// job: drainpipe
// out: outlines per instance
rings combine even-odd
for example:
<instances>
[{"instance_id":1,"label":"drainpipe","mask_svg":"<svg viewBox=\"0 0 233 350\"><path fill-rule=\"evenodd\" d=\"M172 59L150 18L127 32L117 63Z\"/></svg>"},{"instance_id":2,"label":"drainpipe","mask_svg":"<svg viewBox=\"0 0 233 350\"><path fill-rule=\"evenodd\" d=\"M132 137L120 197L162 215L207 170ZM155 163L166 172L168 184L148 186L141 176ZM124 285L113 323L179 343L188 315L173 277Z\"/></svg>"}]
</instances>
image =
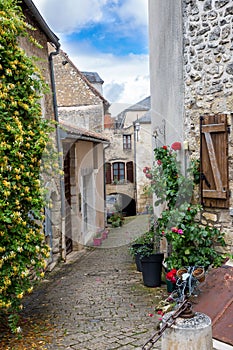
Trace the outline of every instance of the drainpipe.
<instances>
[{"instance_id":1,"label":"drainpipe","mask_svg":"<svg viewBox=\"0 0 233 350\"><path fill-rule=\"evenodd\" d=\"M107 219L106 210L107 212L106 205L106 175L105 177L106 171L105 172L106 166L106 149L110 147L110 143L109 143L103 147L103 153L104 167L104 171L103 178L104 176L103 182L104 180L104 207L105 219L104 217L105 223L105 228L107 225Z\"/></svg>"},{"instance_id":2,"label":"drainpipe","mask_svg":"<svg viewBox=\"0 0 233 350\"><path fill-rule=\"evenodd\" d=\"M56 123L56 130L57 146L59 157L59 163L60 169L63 169L63 156L61 139L59 121L58 113L57 98L56 93L55 78L53 60L53 56L58 55L59 53L59 47L56 47L56 51L51 52L49 55L50 76L51 80L51 86L52 90L53 102L54 115ZM65 192L64 179L63 175L60 175L60 181L61 203L61 223L62 245L62 258L65 262L66 258L66 252L65 231Z\"/></svg>"},{"instance_id":3,"label":"drainpipe","mask_svg":"<svg viewBox=\"0 0 233 350\"><path fill-rule=\"evenodd\" d=\"M137 187L137 171L136 166L137 158L136 151L137 153L136 146L138 139L138 133L140 129L140 125L137 118L137 120L134 123L133 121L134 131L134 193L136 205L136 216L138 213L138 204Z\"/></svg>"}]
</instances>

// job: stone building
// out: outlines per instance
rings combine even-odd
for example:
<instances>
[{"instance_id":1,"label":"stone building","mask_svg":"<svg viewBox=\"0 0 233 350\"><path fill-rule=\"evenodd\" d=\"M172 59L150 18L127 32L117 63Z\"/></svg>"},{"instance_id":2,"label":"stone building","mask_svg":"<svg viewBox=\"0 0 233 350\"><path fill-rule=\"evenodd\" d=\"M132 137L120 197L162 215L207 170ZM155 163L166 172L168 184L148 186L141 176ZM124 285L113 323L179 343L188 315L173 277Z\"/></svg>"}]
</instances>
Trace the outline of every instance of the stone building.
<instances>
[{"instance_id":1,"label":"stone building","mask_svg":"<svg viewBox=\"0 0 233 350\"><path fill-rule=\"evenodd\" d=\"M121 208L126 215L134 215L138 213L145 213L149 208L152 200L145 195L144 188L148 183L142 168L146 166L151 166L152 160L152 146L151 123L149 110L150 108L150 96L135 104L124 110L114 119L107 114L105 120L105 134L110 140L110 145L106 150L105 156L106 162L106 195L119 194L122 198Z\"/></svg>"},{"instance_id":2,"label":"stone building","mask_svg":"<svg viewBox=\"0 0 233 350\"><path fill-rule=\"evenodd\" d=\"M83 73L82 74L64 52L60 51L59 55L54 57L54 65L58 114L61 132L64 166L65 215L65 228L66 250L67 254L74 250L82 249L84 245L91 244L93 239L96 234L105 229L105 199L104 176L104 149L108 143L108 139L103 135L104 123L104 116L108 109L109 105L108 101L104 98L100 92L103 81L100 78L94 87ZM86 75L96 78L98 73L90 73Z\"/></svg>"},{"instance_id":3,"label":"stone building","mask_svg":"<svg viewBox=\"0 0 233 350\"><path fill-rule=\"evenodd\" d=\"M233 145L232 135L233 79L232 41L233 29L233 8L231 0L149 0L150 65L151 75L151 102L152 130L158 146L165 144L170 145L177 140L183 144L180 156L184 169L188 166L190 159L200 159L201 164L202 178L199 191L199 198L204 208L201 221L217 227L226 233L227 250L233 252L233 234L232 230L233 204L232 194L233 184L233 161L232 157Z\"/></svg>"},{"instance_id":4,"label":"stone building","mask_svg":"<svg viewBox=\"0 0 233 350\"><path fill-rule=\"evenodd\" d=\"M51 65L49 64L50 60L50 53L48 47L50 45L53 51L58 51L60 46L59 39L51 30L46 23L31 0L23 0L21 4L22 10L25 16L25 21L32 25L36 30L31 31L30 33L43 48L39 48L25 38L20 38L20 45L29 56L37 56L39 59L36 63L40 69L51 91L42 96L41 100L42 114L44 118L53 120L55 119L52 92L53 88L52 84ZM53 266L61 256L62 244L61 212L61 194L59 177L55 176L54 178L48 177L43 174L42 175L47 191L47 199L51 204L51 208L45 208L45 215L46 217L44 225L44 230L47 241L51 248L51 256L49 260L50 266ZM54 135L55 148L57 148L57 137Z\"/></svg>"}]
</instances>

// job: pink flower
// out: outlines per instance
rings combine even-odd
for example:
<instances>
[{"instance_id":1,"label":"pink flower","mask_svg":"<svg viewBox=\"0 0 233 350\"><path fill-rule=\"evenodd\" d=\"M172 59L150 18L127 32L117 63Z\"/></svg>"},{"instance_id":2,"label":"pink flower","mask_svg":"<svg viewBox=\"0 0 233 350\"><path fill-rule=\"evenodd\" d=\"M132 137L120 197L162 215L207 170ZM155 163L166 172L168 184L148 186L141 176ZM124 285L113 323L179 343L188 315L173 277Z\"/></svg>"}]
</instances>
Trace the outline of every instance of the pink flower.
<instances>
[{"instance_id":1,"label":"pink flower","mask_svg":"<svg viewBox=\"0 0 233 350\"><path fill-rule=\"evenodd\" d=\"M183 230L182 229L178 229L177 233L181 235L183 234Z\"/></svg>"},{"instance_id":2,"label":"pink flower","mask_svg":"<svg viewBox=\"0 0 233 350\"><path fill-rule=\"evenodd\" d=\"M146 177L150 179L152 178L152 174L148 173L146 173Z\"/></svg>"},{"instance_id":3,"label":"pink flower","mask_svg":"<svg viewBox=\"0 0 233 350\"><path fill-rule=\"evenodd\" d=\"M181 143L179 142L174 142L171 146L172 149L176 151L179 150L181 150Z\"/></svg>"},{"instance_id":4,"label":"pink flower","mask_svg":"<svg viewBox=\"0 0 233 350\"><path fill-rule=\"evenodd\" d=\"M150 316L148 317L153 317L155 315L151 313L147 314Z\"/></svg>"},{"instance_id":5,"label":"pink flower","mask_svg":"<svg viewBox=\"0 0 233 350\"><path fill-rule=\"evenodd\" d=\"M171 228L172 232L176 232L177 233L178 232L178 228L177 227L173 227Z\"/></svg>"},{"instance_id":6,"label":"pink flower","mask_svg":"<svg viewBox=\"0 0 233 350\"><path fill-rule=\"evenodd\" d=\"M161 160L158 160L157 163L159 166L162 164Z\"/></svg>"}]
</instances>

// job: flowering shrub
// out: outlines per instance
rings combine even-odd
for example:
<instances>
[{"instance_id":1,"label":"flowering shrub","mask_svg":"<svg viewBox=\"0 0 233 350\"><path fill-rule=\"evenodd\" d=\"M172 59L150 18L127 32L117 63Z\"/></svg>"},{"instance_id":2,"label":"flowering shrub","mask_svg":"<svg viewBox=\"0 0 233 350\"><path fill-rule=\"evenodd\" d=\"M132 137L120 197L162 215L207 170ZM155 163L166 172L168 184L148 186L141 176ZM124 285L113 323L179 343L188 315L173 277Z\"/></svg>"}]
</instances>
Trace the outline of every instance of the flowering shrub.
<instances>
[{"instance_id":1,"label":"flowering shrub","mask_svg":"<svg viewBox=\"0 0 233 350\"><path fill-rule=\"evenodd\" d=\"M0 132L1 136L0 145L0 310L7 314L12 331L17 331L17 315L22 306L21 302L24 295L32 291L32 284L30 276L31 267L38 279L44 277L45 260L49 255L49 248L45 243L41 223L44 204L43 195L40 184L40 170L42 154L49 139L50 127L47 121L41 118L41 107L39 102L45 87L43 79L38 69L32 61L19 46L17 38L24 36L30 38L27 32L28 25L24 22L20 7L16 6L16 2L12 0L1 0L0 5L0 18L1 22L0 35L0 113L1 117Z\"/></svg>"},{"instance_id":2,"label":"flowering shrub","mask_svg":"<svg viewBox=\"0 0 233 350\"><path fill-rule=\"evenodd\" d=\"M225 257L216 251L216 245L225 246L224 235L216 228L202 225L196 220L198 212L202 209L200 205L191 204L191 200L194 184L197 177L197 173L193 176L192 168L188 170L187 176L183 176L181 172L180 165L176 158L176 151L166 146L155 149L155 155L156 165L148 171L151 176L151 183L148 188L148 192L156 195L155 205L163 203L166 205L166 209L161 212L160 216L157 220L157 225L155 231L157 237L165 237L168 244L168 255L165 260L168 270L185 266L202 266L207 268L209 265L220 266Z\"/></svg>"}]
</instances>

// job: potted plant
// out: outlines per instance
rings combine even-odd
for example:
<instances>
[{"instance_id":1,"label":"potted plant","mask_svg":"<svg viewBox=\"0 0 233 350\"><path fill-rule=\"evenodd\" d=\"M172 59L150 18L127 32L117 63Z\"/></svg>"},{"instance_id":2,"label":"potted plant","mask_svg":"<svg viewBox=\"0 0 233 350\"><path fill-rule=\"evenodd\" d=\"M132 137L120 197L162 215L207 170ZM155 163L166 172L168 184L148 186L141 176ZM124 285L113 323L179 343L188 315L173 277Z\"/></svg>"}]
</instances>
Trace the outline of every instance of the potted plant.
<instances>
[{"instance_id":1,"label":"potted plant","mask_svg":"<svg viewBox=\"0 0 233 350\"><path fill-rule=\"evenodd\" d=\"M136 266L138 271L142 272L141 259L141 258L145 252L146 251L151 251L151 253L153 252L154 248L154 232L151 226L151 229L146 232L134 240L130 246L129 249L130 254L135 258L135 260Z\"/></svg>"},{"instance_id":2,"label":"potted plant","mask_svg":"<svg viewBox=\"0 0 233 350\"><path fill-rule=\"evenodd\" d=\"M177 270L175 269L173 269L171 270L166 273L166 277L167 291L168 293L172 293L175 289L176 283L176 278Z\"/></svg>"},{"instance_id":3,"label":"potted plant","mask_svg":"<svg viewBox=\"0 0 233 350\"><path fill-rule=\"evenodd\" d=\"M154 224L152 224L149 231L146 232L141 236L136 239L130 247L130 253L135 257L136 267L137 265L137 270L142 272L142 276L144 285L150 287L157 287L161 285L161 278L162 266L164 254L159 252L160 244L160 240L156 235L154 229Z\"/></svg>"},{"instance_id":4,"label":"potted plant","mask_svg":"<svg viewBox=\"0 0 233 350\"><path fill-rule=\"evenodd\" d=\"M141 253L142 254L140 260L141 260L142 272L143 282L145 286L150 287L157 287L161 286L161 282L162 266L164 258L164 254L144 247L144 248Z\"/></svg>"},{"instance_id":5,"label":"potted plant","mask_svg":"<svg viewBox=\"0 0 233 350\"><path fill-rule=\"evenodd\" d=\"M112 227L118 227L122 226L124 219L123 215L119 212L114 213L109 219L109 223L110 222Z\"/></svg>"}]
</instances>

